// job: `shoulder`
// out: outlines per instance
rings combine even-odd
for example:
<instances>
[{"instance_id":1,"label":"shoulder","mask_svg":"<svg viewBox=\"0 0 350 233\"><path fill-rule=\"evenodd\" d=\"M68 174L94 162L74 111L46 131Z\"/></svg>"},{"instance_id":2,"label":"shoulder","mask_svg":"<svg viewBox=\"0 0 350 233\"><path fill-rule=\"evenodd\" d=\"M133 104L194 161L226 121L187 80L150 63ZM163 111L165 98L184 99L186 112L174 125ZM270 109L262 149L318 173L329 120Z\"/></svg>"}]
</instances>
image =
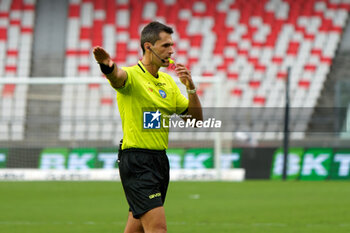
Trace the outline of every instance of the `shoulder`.
<instances>
[{"instance_id":1,"label":"shoulder","mask_svg":"<svg viewBox=\"0 0 350 233\"><path fill-rule=\"evenodd\" d=\"M116 89L118 91L125 94L126 93L130 90L131 86L134 86L137 79L133 77L137 77L138 76L137 65L133 65L135 66L123 67L119 68L125 71L127 75L124 85L120 88Z\"/></svg>"},{"instance_id":2,"label":"shoulder","mask_svg":"<svg viewBox=\"0 0 350 233\"><path fill-rule=\"evenodd\" d=\"M121 67L121 69L125 71L127 73L128 79L132 80L135 77L145 74L144 73L143 71L138 64L136 64L136 65L124 67Z\"/></svg>"},{"instance_id":3,"label":"shoulder","mask_svg":"<svg viewBox=\"0 0 350 233\"><path fill-rule=\"evenodd\" d=\"M127 72L131 74L132 73L137 73L138 71L138 67L139 69L138 65L132 65L134 66L122 67L120 68Z\"/></svg>"}]
</instances>

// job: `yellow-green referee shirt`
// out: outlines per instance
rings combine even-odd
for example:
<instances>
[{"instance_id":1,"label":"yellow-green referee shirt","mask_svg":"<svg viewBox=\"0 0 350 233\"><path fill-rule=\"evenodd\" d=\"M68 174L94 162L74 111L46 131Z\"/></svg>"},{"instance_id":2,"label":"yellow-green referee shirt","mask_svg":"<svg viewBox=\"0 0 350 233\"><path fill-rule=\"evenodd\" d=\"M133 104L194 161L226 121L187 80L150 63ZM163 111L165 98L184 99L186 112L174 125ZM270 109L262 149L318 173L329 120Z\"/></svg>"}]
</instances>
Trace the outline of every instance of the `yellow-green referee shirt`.
<instances>
[{"instance_id":1,"label":"yellow-green referee shirt","mask_svg":"<svg viewBox=\"0 0 350 233\"><path fill-rule=\"evenodd\" d=\"M125 85L117 89L117 102L122 122L123 134L124 132L122 149L133 148L140 148L158 150L165 150L168 146L168 138L169 128L163 127L163 118L167 123L171 114L185 114L188 108L188 101L186 97L182 95L178 87L170 75L159 71L157 79L148 72L140 61L137 65L130 67L121 68L126 71L128 76Z\"/></svg>"}]
</instances>

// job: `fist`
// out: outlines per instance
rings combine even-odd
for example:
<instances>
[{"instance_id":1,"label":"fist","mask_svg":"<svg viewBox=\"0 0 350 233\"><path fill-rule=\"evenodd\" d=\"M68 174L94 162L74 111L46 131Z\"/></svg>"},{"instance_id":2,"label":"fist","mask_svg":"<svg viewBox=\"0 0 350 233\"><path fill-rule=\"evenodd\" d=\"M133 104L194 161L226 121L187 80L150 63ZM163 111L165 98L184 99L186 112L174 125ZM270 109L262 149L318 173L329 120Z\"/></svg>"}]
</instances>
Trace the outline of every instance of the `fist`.
<instances>
[{"instance_id":1,"label":"fist","mask_svg":"<svg viewBox=\"0 0 350 233\"><path fill-rule=\"evenodd\" d=\"M180 80L186 87L186 88L191 90L195 88L192 80L191 73L184 65L177 63L176 66L175 71Z\"/></svg>"}]
</instances>

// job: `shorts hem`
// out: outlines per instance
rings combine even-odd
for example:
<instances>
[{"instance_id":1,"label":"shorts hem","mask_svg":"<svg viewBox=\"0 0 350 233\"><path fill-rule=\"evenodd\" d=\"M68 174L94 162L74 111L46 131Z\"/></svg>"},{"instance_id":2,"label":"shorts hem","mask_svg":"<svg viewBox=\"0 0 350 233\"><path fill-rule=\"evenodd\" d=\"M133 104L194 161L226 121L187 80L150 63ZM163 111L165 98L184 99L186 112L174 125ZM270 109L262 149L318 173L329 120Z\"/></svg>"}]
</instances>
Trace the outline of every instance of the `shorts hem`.
<instances>
[{"instance_id":1,"label":"shorts hem","mask_svg":"<svg viewBox=\"0 0 350 233\"><path fill-rule=\"evenodd\" d=\"M142 215L153 209L158 207L162 207L164 205L162 204L158 203L160 204L156 204L145 209L144 211L137 213L134 214L134 212L132 212L134 218L136 219L140 219Z\"/></svg>"}]
</instances>

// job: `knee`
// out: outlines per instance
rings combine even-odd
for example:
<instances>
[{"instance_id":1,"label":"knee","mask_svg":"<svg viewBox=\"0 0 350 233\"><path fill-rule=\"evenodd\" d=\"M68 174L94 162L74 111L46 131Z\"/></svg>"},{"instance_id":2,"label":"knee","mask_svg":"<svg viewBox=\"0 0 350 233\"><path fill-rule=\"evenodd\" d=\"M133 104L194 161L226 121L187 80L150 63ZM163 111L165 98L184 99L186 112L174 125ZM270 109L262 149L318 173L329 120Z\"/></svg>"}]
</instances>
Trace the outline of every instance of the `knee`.
<instances>
[{"instance_id":1,"label":"knee","mask_svg":"<svg viewBox=\"0 0 350 233\"><path fill-rule=\"evenodd\" d=\"M144 233L167 233L167 228L166 224L157 224L153 226L152 226L150 230L151 231L147 231Z\"/></svg>"},{"instance_id":2,"label":"knee","mask_svg":"<svg viewBox=\"0 0 350 233\"><path fill-rule=\"evenodd\" d=\"M161 226L159 226L156 230L155 232L160 233L167 233L167 226L165 225Z\"/></svg>"}]
</instances>

